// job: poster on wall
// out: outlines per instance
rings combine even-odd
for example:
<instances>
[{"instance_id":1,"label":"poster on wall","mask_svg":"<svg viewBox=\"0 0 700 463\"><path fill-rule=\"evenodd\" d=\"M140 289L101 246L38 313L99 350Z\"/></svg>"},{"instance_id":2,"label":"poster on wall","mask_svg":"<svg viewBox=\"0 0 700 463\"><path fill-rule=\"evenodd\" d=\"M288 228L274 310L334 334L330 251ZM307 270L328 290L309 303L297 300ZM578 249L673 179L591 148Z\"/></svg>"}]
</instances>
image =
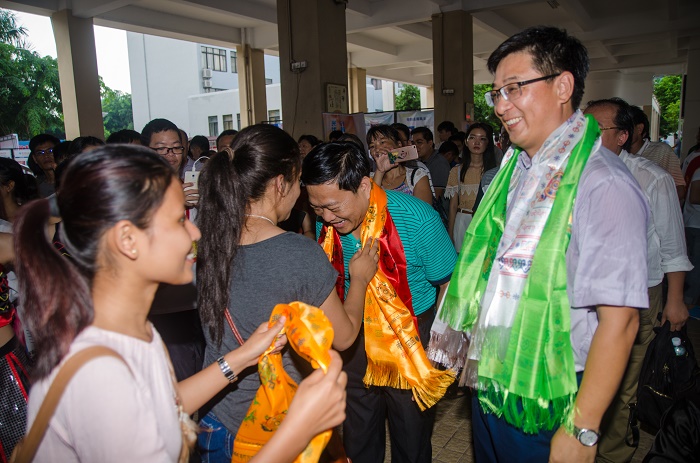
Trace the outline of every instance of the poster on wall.
<instances>
[{"instance_id":1,"label":"poster on wall","mask_svg":"<svg viewBox=\"0 0 700 463\"><path fill-rule=\"evenodd\" d=\"M323 113L323 129L324 127L323 139L327 141L330 133L337 130L346 133L350 133L356 135L364 142L366 136L364 114L362 113L349 114L327 113Z\"/></svg>"},{"instance_id":2,"label":"poster on wall","mask_svg":"<svg viewBox=\"0 0 700 463\"><path fill-rule=\"evenodd\" d=\"M430 129L435 137L434 124L434 110L426 110L424 111L407 111L397 112L397 121L406 125L412 130L417 127L426 127Z\"/></svg>"},{"instance_id":3,"label":"poster on wall","mask_svg":"<svg viewBox=\"0 0 700 463\"><path fill-rule=\"evenodd\" d=\"M379 112L377 113L372 113L364 115L365 128L366 132L374 125L390 125L394 123L394 112Z\"/></svg>"}]
</instances>

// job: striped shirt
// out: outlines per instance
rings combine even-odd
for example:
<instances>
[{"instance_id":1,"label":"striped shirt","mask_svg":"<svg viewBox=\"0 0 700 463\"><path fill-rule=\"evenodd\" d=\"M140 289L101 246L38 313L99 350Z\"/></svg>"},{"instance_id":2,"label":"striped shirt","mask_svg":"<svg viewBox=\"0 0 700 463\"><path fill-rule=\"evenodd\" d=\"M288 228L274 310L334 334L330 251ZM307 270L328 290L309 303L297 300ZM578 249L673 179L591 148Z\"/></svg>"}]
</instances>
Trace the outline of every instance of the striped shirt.
<instances>
[{"instance_id":1,"label":"striped shirt","mask_svg":"<svg viewBox=\"0 0 700 463\"><path fill-rule=\"evenodd\" d=\"M448 282L456 263L457 257L454 247L436 211L427 203L406 194L394 191L386 191L389 211L404 248L407 264L407 277L412 296L414 312L417 316L432 307L436 303L437 286ZM360 242L351 234L341 236L346 280L346 291L349 290L349 262L356 249L360 248ZM317 232L321 230L322 223L317 221Z\"/></svg>"},{"instance_id":2,"label":"striped shirt","mask_svg":"<svg viewBox=\"0 0 700 463\"><path fill-rule=\"evenodd\" d=\"M676 186L685 186L685 182L680 165L680 161L671 147L663 142L652 142L647 139L645 143L636 155L648 159L669 173L672 177Z\"/></svg>"}]
</instances>

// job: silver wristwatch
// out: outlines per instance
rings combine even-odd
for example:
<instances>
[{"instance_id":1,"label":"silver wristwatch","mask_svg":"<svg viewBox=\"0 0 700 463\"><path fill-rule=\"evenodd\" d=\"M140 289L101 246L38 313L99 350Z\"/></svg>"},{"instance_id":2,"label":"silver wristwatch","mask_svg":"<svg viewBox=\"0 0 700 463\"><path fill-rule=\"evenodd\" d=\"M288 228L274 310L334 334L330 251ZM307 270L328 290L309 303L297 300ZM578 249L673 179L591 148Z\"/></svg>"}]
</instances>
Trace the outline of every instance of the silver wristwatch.
<instances>
[{"instance_id":1,"label":"silver wristwatch","mask_svg":"<svg viewBox=\"0 0 700 463\"><path fill-rule=\"evenodd\" d=\"M574 425L573 429L574 433L574 437L583 445L588 447L592 447L596 445L600 437L599 433L591 429L579 428Z\"/></svg>"},{"instance_id":2,"label":"silver wristwatch","mask_svg":"<svg viewBox=\"0 0 700 463\"><path fill-rule=\"evenodd\" d=\"M237 379L237 375L235 375L227 361L222 356L217 359L217 362L222 372L226 378L230 383L234 383Z\"/></svg>"}]
</instances>

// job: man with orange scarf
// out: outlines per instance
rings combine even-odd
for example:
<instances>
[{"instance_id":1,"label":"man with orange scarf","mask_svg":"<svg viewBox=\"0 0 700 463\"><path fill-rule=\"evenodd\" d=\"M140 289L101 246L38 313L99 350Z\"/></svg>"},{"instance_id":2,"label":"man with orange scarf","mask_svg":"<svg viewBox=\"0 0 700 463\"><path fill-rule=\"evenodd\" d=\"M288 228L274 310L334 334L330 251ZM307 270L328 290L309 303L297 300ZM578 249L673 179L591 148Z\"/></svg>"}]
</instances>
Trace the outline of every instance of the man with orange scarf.
<instances>
[{"instance_id":1,"label":"man with orange scarf","mask_svg":"<svg viewBox=\"0 0 700 463\"><path fill-rule=\"evenodd\" d=\"M424 351L435 314L436 300L445 290L456 261L456 253L437 213L427 204L403 193L383 190L371 181L369 158L354 144L331 143L316 148L303 160L302 179L309 194L309 201L318 216L317 229L320 243L339 274L336 289L342 299L349 286L348 263L353 254L372 237L380 242L379 270L368 286L364 312L364 327L353 346L342 354L348 378L346 418L343 435L347 454L355 462L370 463L383 461L385 449L385 421L388 416L393 460L408 463L430 462L434 406L454 379L454 372L433 369Z\"/></svg>"}]
</instances>

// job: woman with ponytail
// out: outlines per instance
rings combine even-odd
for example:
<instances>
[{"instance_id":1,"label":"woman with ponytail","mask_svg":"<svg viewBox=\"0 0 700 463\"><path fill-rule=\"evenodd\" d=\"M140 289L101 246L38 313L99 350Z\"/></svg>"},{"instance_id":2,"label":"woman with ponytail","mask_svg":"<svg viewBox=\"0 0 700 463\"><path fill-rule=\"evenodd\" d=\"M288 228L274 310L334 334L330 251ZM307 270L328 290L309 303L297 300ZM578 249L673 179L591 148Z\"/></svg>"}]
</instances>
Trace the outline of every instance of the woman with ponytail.
<instances>
[{"instance_id":1,"label":"woman with ponytail","mask_svg":"<svg viewBox=\"0 0 700 463\"><path fill-rule=\"evenodd\" d=\"M29 399L28 421L31 429L42 403L62 367L84 349L102 345L116 352L117 356L97 356L83 364L71 378L48 425L34 461L89 462L117 462L128 461L169 462L183 461L183 443L193 436L187 417L236 379L234 373L257 363L258 358L274 340L282 326L260 325L243 347L227 353L197 374L179 383L175 382L170 361L157 330L146 319L159 283L184 284L193 279L193 242L200 238L199 230L185 217L183 190L169 164L147 148L112 145L79 155L68 164L55 200L63 223L59 234L71 258L62 257L49 240L45 231L50 215L49 200L37 200L21 208L15 220L15 247L21 299L26 309L25 321L36 340L36 362L32 373L33 385ZM292 445L307 436L293 431L300 423L289 420L291 429L276 440ZM336 373L336 378L323 377L321 382L334 381L323 393L342 389L344 378ZM338 410L342 392L336 392L336 401L325 410ZM296 419L317 419L317 415L304 414L294 411ZM340 418L318 420L330 427ZM282 454L280 461L291 461L295 455ZM301 384L301 400L310 396ZM285 339L276 341L280 348Z\"/></svg>"},{"instance_id":2,"label":"woman with ponytail","mask_svg":"<svg viewBox=\"0 0 700 463\"><path fill-rule=\"evenodd\" d=\"M335 290L338 273L331 265L321 247L305 236L283 231L277 224L288 218L299 194L302 157L294 139L282 130L271 125L254 125L240 131L229 148L212 156L203 169L199 183L201 197L198 224L202 232L202 238L198 245L197 280L199 311L206 340L205 363L238 346L254 332L256 326L267 319L276 304L298 301L322 308L331 322L335 331L334 348L341 350L349 348L357 336L362 322L365 289L377 270L377 245L369 245L355 255L350 264L351 284L344 305ZM239 381L229 394L219 396L199 425L212 431L200 434L199 443L203 462L230 462L234 437L260 385L257 369L251 368L239 373ZM296 382L300 379L302 364L294 362L291 352L284 352L285 369Z\"/></svg>"}]
</instances>

